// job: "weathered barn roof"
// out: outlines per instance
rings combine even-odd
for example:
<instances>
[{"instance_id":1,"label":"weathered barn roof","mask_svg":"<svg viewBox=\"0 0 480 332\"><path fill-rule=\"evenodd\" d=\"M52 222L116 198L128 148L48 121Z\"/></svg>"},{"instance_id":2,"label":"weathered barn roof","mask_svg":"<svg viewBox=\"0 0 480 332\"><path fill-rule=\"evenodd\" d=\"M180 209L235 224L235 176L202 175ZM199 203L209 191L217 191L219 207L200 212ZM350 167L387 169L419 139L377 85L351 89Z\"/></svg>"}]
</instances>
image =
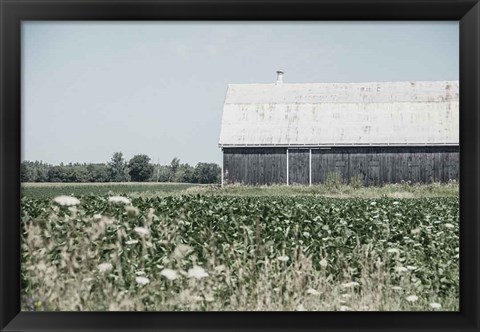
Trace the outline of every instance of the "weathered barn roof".
<instances>
[{"instance_id":1,"label":"weathered barn roof","mask_svg":"<svg viewBox=\"0 0 480 332\"><path fill-rule=\"evenodd\" d=\"M381 145L459 145L459 81L432 81L430 82L380 82L358 83L258 84L229 84L224 106L219 146L304 146Z\"/></svg>"}]
</instances>

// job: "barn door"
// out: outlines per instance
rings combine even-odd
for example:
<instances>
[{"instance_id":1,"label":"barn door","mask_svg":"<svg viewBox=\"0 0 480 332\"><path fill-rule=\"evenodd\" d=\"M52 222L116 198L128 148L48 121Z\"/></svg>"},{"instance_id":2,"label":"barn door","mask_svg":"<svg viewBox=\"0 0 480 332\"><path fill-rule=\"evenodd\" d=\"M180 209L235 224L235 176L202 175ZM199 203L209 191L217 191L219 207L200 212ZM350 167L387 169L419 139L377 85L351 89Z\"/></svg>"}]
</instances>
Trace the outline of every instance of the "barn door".
<instances>
[{"instance_id":1,"label":"barn door","mask_svg":"<svg viewBox=\"0 0 480 332\"><path fill-rule=\"evenodd\" d=\"M288 149L288 183L293 185L298 184L305 185L309 185L310 181L310 149Z\"/></svg>"},{"instance_id":2,"label":"barn door","mask_svg":"<svg viewBox=\"0 0 480 332\"><path fill-rule=\"evenodd\" d=\"M347 181L348 177L349 161L347 152L341 149L313 149L312 152L312 183L316 184L319 183L325 183L328 177L336 176L334 174L338 175L342 181Z\"/></svg>"}]
</instances>

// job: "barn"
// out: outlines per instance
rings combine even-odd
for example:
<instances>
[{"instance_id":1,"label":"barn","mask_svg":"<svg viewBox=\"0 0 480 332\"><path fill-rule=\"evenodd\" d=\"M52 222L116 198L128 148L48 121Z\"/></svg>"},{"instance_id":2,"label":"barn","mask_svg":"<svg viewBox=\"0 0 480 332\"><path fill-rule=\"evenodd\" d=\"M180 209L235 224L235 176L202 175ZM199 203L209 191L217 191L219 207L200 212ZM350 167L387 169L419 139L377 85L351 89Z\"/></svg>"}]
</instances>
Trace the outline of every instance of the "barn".
<instances>
[{"instance_id":1,"label":"barn","mask_svg":"<svg viewBox=\"0 0 480 332\"><path fill-rule=\"evenodd\" d=\"M222 172L222 184L240 183L253 185L274 184L296 184L309 185L322 183L335 172L346 182L359 178L367 185L377 185L407 181L418 183L443 182L459 179L459 81L368 82L364 83L283 83L283 72L278 71L276 83L268 84L229 84L224 104L219 145L223 153Z\"/></svg>"}]
</instances>

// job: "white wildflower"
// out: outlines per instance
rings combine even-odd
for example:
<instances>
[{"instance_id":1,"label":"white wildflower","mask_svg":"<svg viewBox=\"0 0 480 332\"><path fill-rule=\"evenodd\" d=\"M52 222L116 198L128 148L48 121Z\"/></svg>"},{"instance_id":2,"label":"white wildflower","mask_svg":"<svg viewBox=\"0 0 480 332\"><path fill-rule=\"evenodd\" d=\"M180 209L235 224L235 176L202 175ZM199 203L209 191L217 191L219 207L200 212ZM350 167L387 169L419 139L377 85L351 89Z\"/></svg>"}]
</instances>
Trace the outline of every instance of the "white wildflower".
<instances>
[{"instance_id":1,"label":"white wildflower","mask_svg":"<svg viewBox=\"0 0 480 332\"><path fill-rule=\"evenodd\" d=\"M97 268L98 268L99 272L104 273L109 271L112 270L113 267L111 263L106 262L104 263L99 264Z\"/></svg>"},{"instance_id":2,"label":"white wildflower","mask_svg":"<svg viewBox=\"0 0 480 332\"><path fill-rule=\"evenodd\" d=\"M307 294L316 296L321 294L316 290L312 288L309 288L306 292Z\"/></svg>"},{"instance_id":3,"label":"white wildflower","mask_svg":"<svg viewBox=\"0 0 480 332\"><path fill-rule=\"evenodd\" d=\"M374 201L370 203L370 205L375 206L377 203Z\"/></svg>"},{"instance_id":4,"label":"white wildflower","mask_svg":"<svg viewBox=\"0 0 480 332\"><path fill-rule=\"evenodd\" d=\"M184 244L178 244L175 248L173 253L172 255L175 259L180 260L182 259L192 252L193 252L193 248L191 246Z\"/></svg>"},{"instance_id":5,"label":"white wildflower","mask_svg":"<svg viewBox=\"0 0 480 332\"><path fill-rule=\"evenodd\" d=\"M194 267L188 270L188 277L191 278L202 279L200 278L208 277L208 273L201 267L196 265Z\"/></svg>"},{"instance_id":6,"label":"white wildflower","mask_svg":"<svg viewBox=\"0 0 480 332\"><path fill-rule=\"evenodd\" d=\"M116 204L124 204L128 205L132 203L131 202L127 197L119 196L112 196L108 198L109 203Z\"/></svg>"},{"instance_id":7,"label":"white wildflower","mask_svg":"<svg viewBox=\"0 0 480 332\"><path fill-rule=\"evenodd\" d=\"M127 213L127 215L132 216L138 216L139 214L139 209L136 207L130 205L126 205L128 206L125 206L125 209Z\"/></svg>"},{"instance_id":8,"label":"white wildflower","mask_svg":"<svg viewBox=\"0 0 480 332\"><path fill-rule=\"evenodd\" d=\"M323 267L327 267L328 263L326 259L322 259L319 263L321 267L322 266Z\"/></svg>"},{"instance_id":9,"label":"white wildflower","mask_svg":"<svg viewBox=\"0 0 480 332\"><path fill-rule=\"evenodd\" d=\"M145 285L151 282L150 281L147 277L140 276L137 276L135 279L136 283L140 285Z\"/></svg>"},{"instance_id":10,"label":"white wildflower","mask_svg":"<svg viewBox=\"0 0 480 332\"><path fill-rule=\"evenodd\" d=\"M71 196L61 195L63 196L58 196L54 198L54 202L60 205L65 206L72 206L79 205L80 203L80 201L76 198Z\"/></svg>"},{"instance_id":11,"label":"white wildflower","mask_svg":"<svg viewBox=\"0 0 480 332\"><path fill-rule=\"evenodd\" d=\"M408 265L407 268L409 270L415 270L418 268L415 266Z\"/></svg>"},{"instance_id":12,"label":"white wildflower","mask_svg":"<svg viewBox=\"0 0 480 332\"><path fill-rule=\"evenodd\" d=\"M125 244L130 245L139 243L138 242L138 240L128 240L130 241L126 241Z\"/></svg>"},{"instance_id":13,"label":"white wildflower","mask_svg":"<svg viewBox=\"0 0 480 332\"><path fill-rule=\"evenodd\" d=\"M151 233L150 232L147 228L141 227L135 227L134 230L138 235L143 236L147 236Z\"/></svg>"},{"instance_id":14,"label":"white wildflower","mask_svg":"<svg viewBox=\"0 0 480 332\"><path fill-rule=\"evenodd\" d=\"M430 303L429 306L433 309L440 309L442 307L440 303L432 302L434 303Z\"/></svg>"},{"instance_id":15,"label":"white wildflower","mask_svg":"<svg viewBox=\"0 0 480 332\"><path fill-rule=\"evenodd\" d=\"M359 286L359 283L357 282L355 282L351 281L353 282L349 282L342 284L343 289L344 288L353 288Z\"/></svg>"},{"instance_id":16,"label":"white wildflower","mask_svg":"<svg viewBox=\"0 0 480 332\"><path fill-rule=\"evenodd\" d=\"M416 235L421 233L421 230L418 228L414 228L416 229L411 230L411 234L413 235Z\"/></svg>"},{"instance_id":17,"label":"white wildflower","mask_svg":"<svg viewBox=\"0 0 480 332\"><path fill-rule=\"evenodd\" d=\"M406 300L409 302L416 302L418 300L418 296L414 295L410 295L406 297Z\"/></svg>"},{"instance_id":18,"label":"white wildflower","mask_svg":"<svg viewBox=\"0 0 480 332\"><path fill-rule=\"evenodd\" d=\"M397 201L395 201L391 204L396 205L401 204Z\"/></svg>"},{"instance_id":19,"label":"white wildflower","mask_svg":"<svg viewBox=\"0 0 480 332\"><path fill-rule=\"evenodd\" d=\"M36 266L35 268L40 271L45 271L47 268L46 264L42 261L40 261Z\"/></svg>"},{"instance_id":20,"label":"white wildflower","mask_svg":"<svg viewBox=\"0 0 480 332\"><path fill-rule=\"evenodd\" d=\"M449 229L451 229L455 227L454 225L450 223L446 223L444 226Z\"/></svg>"},{"instance_id":21,"label":"white wildflower","mask_svg":"<svg viewBox=\"0 0 480 332\"><path fill-rule=\"evenodd\" d=\"M225 265L221 264L223 265L219 265L215 267L215 272L220 273L226 270L226 269Z\"/></svg>"},{"instance_id":22,"label":"white wildflower","mask_svg":"<svg viewBox=\"0 0 480 332\"><path fill-rule=\"evenodd\" d=\"M210 294L206 294L205 296L204 294L205 301L208 302L212 302L214 301L214 297Z\"/></svg>"},{"instance_id":23,"label":"white wildflower","mask_svg":"<svg viewBox=\"0 0 480 332\"><path fill-rule=\"evenodd\" d=\"M166 268L160 272L161 275L165 277L169 280L174 280L178 278L178 275L176 271L171 269Z\"/></svg>"},{"instance_id":24,"label":"white wildflower","mask_svg":"<svg viewBox=\"0 0 480 332\"><path fill-rule=\"evenodd\" d=\"M405 267L401 266L397 266L396 268L395 266L395 271L398 272L405 272L409 270Z\"/></svg>"},{"instance_id":25,"label":"white wildflower","mask_svg":"<svg viewBox=\"0 0 480 332\"><path fill-rule=\"evenodd\" d=\"M203 297L199 296L200 295L196 295L192 297L191 296L191 300L194 302L200 302L204 300ZM187 299L188 297L188 291L187 293Z\"/></svg>"},{"instance_id":26,"label":"white wildflower","mask_svg":"<svg viewBox=\"0 0 480 332\"><path fill-rule=\"evenodd\" d=\"M279 260L283 262L285 262L289 260L289 257L287 256L281 256L277 258Z\"/></svg>"},{"instance_id":27,"label":"white wildflower","mask_svg":"<svg viewBox=\"0 0 480 332\"><path fill-rule=\"evenodd\" d=\"M306 311L306 308L302 305L304 304L300 304L296 307L296 311Z\"/></svg>"}]
</instances>

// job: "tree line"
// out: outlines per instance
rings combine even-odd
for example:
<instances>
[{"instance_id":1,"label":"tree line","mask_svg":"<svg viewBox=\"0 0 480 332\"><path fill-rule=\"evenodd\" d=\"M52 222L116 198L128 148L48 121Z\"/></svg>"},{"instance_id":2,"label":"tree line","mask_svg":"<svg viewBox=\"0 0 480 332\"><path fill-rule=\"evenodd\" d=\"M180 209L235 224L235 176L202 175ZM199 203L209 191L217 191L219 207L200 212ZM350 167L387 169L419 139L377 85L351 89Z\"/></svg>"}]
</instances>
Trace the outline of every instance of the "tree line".
<instances>
[{"instance_id":1,"label":"tree line","mask_svg":"<svg viewBox=\"0 0 480 332\"><path fill-rule=\"evenodd\" d=\"M214 163L197 163L194 167L186 163L181 163L178 158L174 158L168 165L152 164L149 156L141 154L133 156L129 161L125 160L121 152L115 152L110 161L106 163L74 163L55 165L44 163L40 161L23 161L21 164L21 182L131 182L172 182L195 183L220 183L221 171L220 166Z\"/></svg>"}]
</instances>

